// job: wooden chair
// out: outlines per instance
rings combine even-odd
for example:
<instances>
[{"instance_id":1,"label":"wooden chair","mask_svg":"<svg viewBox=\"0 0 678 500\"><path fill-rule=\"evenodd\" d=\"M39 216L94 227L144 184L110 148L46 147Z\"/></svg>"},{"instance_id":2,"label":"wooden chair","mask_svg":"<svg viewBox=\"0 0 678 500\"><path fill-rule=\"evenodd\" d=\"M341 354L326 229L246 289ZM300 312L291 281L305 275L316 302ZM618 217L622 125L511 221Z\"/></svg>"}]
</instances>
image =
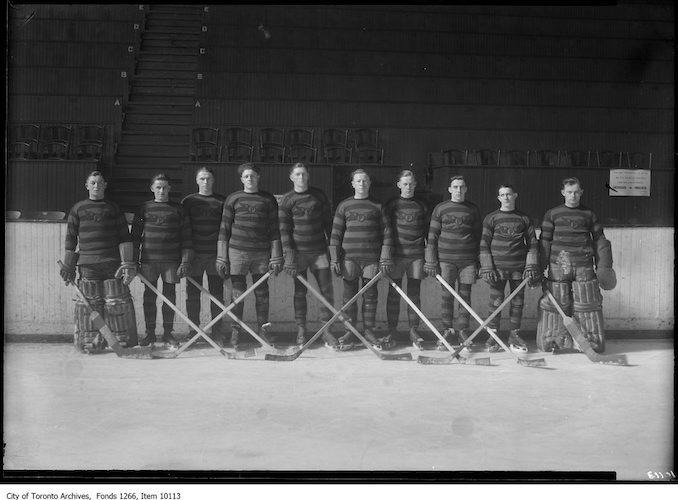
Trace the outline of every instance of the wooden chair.
<instances>
[{"instance_id":1,"label":"wooden chair","mask_svg":"<svg viewBox=\"0 0 678 500\"><path fill-rule=\"evenodd\" d=\"M561 153L560 162L560 166L571 167L591 167L591 151L572 150L568 150Z\"/></svg>"},{"instance_id":2,"label":"wooden chair","mask_svg":"<svg viewBox=\"0 0 678 500\"><path fill-rule=\"evenodd\" d=\"M189 153L189 161L213 161L218 162L221 158L221 150L219 138L219 128L211 127L196 127L191 130Z\"/></svg>"},{"instance_id":3,"label":"wooden chair","mask_svg":"<svg viewBox=\"0 0 678 500\"><path fill-rule=\"evenodd\" d=\"M288 130L285 145L289 148L296 146L305 146L310 148L314 147L315 130L307 128L294 128Z\"/></svg>"},{"instance_id":4,"label":"wooden chair","mask_svg":"<svg viewBox=\"0 0 678 500\"><path fill-rule=\"evenodd\" d=\"M522 166L524 167L528 165L528 151L520 150L512 150L508 151L498 151L499 163L502 166Z\"/></svg>"},{"instance_id":5,"label":"wooden chair","mask_svg":"<svg viewBox=\"0 0 678 500\"><path fill-rule=\"evenodd\" d=\"M361 128L353 131L354 143L356 150L365 149L363 148L379 149L379 130L370 128Z\"/></svg>"},{"instance_id":6,"label":"wooden chair","mask_svg":"<svg viewBox=\"0 0 678 500\"><path fill-rule=\"evenodd\" d=\"M353 150L345 145L333 145L329 146L324 146L323 151L323 155L325 163L332 164L343 164L352 163Z\"/></svg>"},{"instance_id":7,"label":"wooden chair","mask_svg":"<svg viewBox=\"0 0 678 500\"><path fill-rule=\"evenodd\" d=\"M596 151L595 158L596 164L597 167L606 168L622 168L622 152L604 151Z\"/></svg>"},{"instance_id":8,"label":"wooden chair","mask_svg":"<svg viewBox=\"0 0 678 500\"><path fill-rule=\"evenodd\" d=\"M480 166L499 166L499 153L495 150L483 149L477 151L480 159Z\"/></svg>"},{"instance_id":9,"label":"wooden chair","mask_svg":"<svg viewBox=\"0 0 678 500\"><path fill-rule=\"evenodd\" d=\"M543 167L558 167L560 164L560 152L551 150L538 150L534 151L530 151L529 156L529 160L530 166Z\"/></svg>"},{"instance_id":10,"label":"wooden chair","mask_svg":"<svg viewBox=\"0 0 678 500\"><path fill-rule=\"evenodd\" d=\"M25 154L24 151L20 152L20 159L34 159L38 158L39 151L40 131L40 125L32 124L16 124L10 126L9 134L10 142L15 144L15 142L29 144L29 150L28 157L24 158ZM21 149L25 148L21 145Z\"/></svg>"},{"instance_id":11,"label":"wooden chair","mask_svg":"<svg viewBox=\"0 0 678 500\"><path fill-rule=\"evenodd\" d=\"M266 163L283 163L285 159L285 146L270 145L260 146L259 155L259 161Z\"/></svg>"},{"instance_id":12,"label":"wooden chair","mask_svg":"<svg viewBox=\"0 0 678 500\"><path fill-rule=\"evenodd\" d=\"M8 147L8 159L13 160L29 160L35 158L33 154L33 148L31 144L27 142L16 141L9 144Z\"/></svg>"},{"instance_id":13,"label":"wooden chair","mask_svg":"<svg viewBox=\"0 0 678 500\"><path fill-rule=\"evenodd\" d=\"M259 144L260 148L266 146L272 146L285 147L285 129L270 127L260 129L259 136Z\"/></svg>"},{"instance_id":14,"label":"wooden chair","mask_svg":"<svg viewBox=\"0 0 678 500\"><path fill-rule=\"evenodd\" d=\"M231 127L224 128L223 139L224 144L227 148L232 145L240 145L253 146L253 128L234 126Z\"/></svg>"},{"instance_id":15,"label":"wooden chair","mask_svg":"<svg viewBox=\"0 0 678 500\"><path fill-rule=\"evenodd\" d=\"M254 147L250 145L235 143L231 143L226 145L224 149L226 158L225 157L225 161L234 162L249 162L253 161Z\"/></svg>"},{"instance_id":16,"label":"wooden chair","mask_svg":"<svg viewBox=\"0 0 678 500\"><path fill-rule=\"evenodd\" d=\"M317 149L307 145L295 144L297 145L291 145L285 148L285 161L289 163L303 162L306 163L316 163Z\"/></svg>"},{"instance_id":17,"label":"wooden chair","mask_svg":"<svg viewBox=\"0 0 678 500\"><path fill-rule=\"evenodd\" d=\"M638 169L651 169L652 165L652 153L638 152L624 152L623 155L623 160L622 164L627 168Z\"/></svg>"},{"instance_id":18,"label":"wooden chair","mask_svg":"<svg viewBox=\"0 0 678 500\"><path fill-rule=\"evenodd\" d=\"M323 128L321 138L323 148L329 147L338 146L348 147L348 129L343 129L329 128L324 130Z\"/></svg>"},{"instance_id":19,"label":"wooden chair","mask_svg":"<svg viewBox=\"0 0 678 500\"><path fill-rule=\"evenodd\" d=\"M468 150L449 149L442 151L442 160L444 166L455 165L466 165L468 162Z\"/></svg>"},{"instance_id":20,"label":"wooden chair","mask_svg":"<svg viewBox=\"0 0 678 500\"><path fill-rule=\"evenodd\" d=\"M41 143L40 148L40 158L50 160L64 160L68 159L69 153L69 146L68 142L58 141L50 141L52 142Z\"/></svg>"},{"instance_id":21,"label":"wooden chair","mask_svg":"<svg viewBox=\"0 0 678 500\"><path fill-rule=\"evenodd\" d=\"M384 158L384 150L380 148L374 148L364 147L356 150L357 160L359 164L383 164Z\"/></svg>"},{"instance_id":22,"label":"wooden chair","mask_svg":"<svg viewBox=\"0 0 678 500\"><path fill-rule=\"evenodd\" d=\"M193 161L202 162L217 162L221 161L221 149L219 146L209 142L200 142L193 145L192 159Z\"/></svg>"}]
</instances>

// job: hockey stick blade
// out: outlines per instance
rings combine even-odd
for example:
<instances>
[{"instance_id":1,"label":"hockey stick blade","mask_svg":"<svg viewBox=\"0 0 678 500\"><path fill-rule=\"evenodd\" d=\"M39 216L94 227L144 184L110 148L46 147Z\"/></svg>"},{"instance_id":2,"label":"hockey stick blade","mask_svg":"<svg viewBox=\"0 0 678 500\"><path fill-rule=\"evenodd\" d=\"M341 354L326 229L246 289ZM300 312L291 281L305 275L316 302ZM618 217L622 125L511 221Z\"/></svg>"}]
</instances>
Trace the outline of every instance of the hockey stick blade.
<instances>
[{"instance_id":1,"label":"hockey stick blade","mask_svg":"<svg viewBox=\"0 0 678 500\"><path fill-rule=\"evenodd\" d=\"M628 366L626 355L605 355L597 353L593 348L591 344L585 336L575 319L566 314L549 289L545 287L544 290L549 299L557 309L563 320L563 324L576 343L589 360L595 363L616 365L617 366Z\"/></svg>"},{"instance_id":2,"label":"hockey stick blade","mask_svg":"<svg viewBox=\"0 0 678 500\"><path fill-rule=\"evenodd\" d=\"M90 317L91 322L93 327L100 331L113 351L118 357L130 359L153 359L151 347L142 347L138 349L122 347L118 342L114 334L106 324L104 320L97 311L92 310Z\"/></svg>"},{"instance_id":3,"label":"hockey stick blade","mask_svg":"<svg viewBox=\"0 0 678 500\"><path fill-rule=\"evenodd\" d=\"M474 364L480 366L492 366L490 357L476 358L467 358L460 355L440 356L438 357L421 355L417 357L417 362L421 364L432 365L454 364L455 360L460 364Z\"/></svg>"}]
</instances>

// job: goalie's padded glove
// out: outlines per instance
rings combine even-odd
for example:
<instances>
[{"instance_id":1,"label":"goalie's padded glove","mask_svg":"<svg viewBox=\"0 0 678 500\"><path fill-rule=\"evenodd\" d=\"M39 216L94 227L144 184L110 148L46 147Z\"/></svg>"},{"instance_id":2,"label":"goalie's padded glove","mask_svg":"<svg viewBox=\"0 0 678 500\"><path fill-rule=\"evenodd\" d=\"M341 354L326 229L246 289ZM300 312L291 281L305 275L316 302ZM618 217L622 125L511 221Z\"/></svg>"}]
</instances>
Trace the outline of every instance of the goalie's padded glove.
<instances>
[{"instance_id":1,"label":"goalie's padded glove","mask_svg":"<svg viewBox=\"0 0 678 500\"><path fill-rule=\"evenodd\" d=\"M522 276L523 279L528 279L528 286L531 288L535 288L541 285L543 277L543 272L541 272L537 269L531 268L526 268L523 273Z\"/></svg>"},{"instance_id":2,"label":"goalie's padded glove","mask_svg":"<svg viewBox=\"0 0 678 500\"><path fill-rule=\"evenodd\" d=\"M123 284L128 286L137 274L137 265L133 259L134 251L132 242L119 243L119 251L121 259L121 264L115 273L114 277L118 279L122 278Z\"/></svg>"},{"instance_id":3,"label":"goalie's padded glove","mask_svg":"<svg viewBox=\"0 0 678 500\"><path fill-rule=\"evenodd\" d=\"M613 258L611 248L611 242L604 237L601 236L596 243L596 272L600 287L604 290L611 290L615 288L617 283L616 274L613 268Z\"/></svg>"},{"instance_id":4,"label":"goalie's padded glove","mask_svg":"<svg viewBox=\"0 0 678 500\"><path fill-rule=\"evenodd\" d=\"M616 287L617 281L616 276L616 272L611 268L604 268L598 267L596 272L600 287L604 290L612 290Z\"/></svg>"},{"instance_id":5,"label":"goalie's padded glove","mask_svg":"<svg viewBox=\"0 0 678 500\"><path fill-rule=\"evenodd\" d=\"M335 274L340 277L342 276L342 268L341 249L334 245L330 245L328 248L330 256L330 264Z\"/></svg>"},{"instance_id":6,"label":"goalie's padded glove","mask_svg":"<svg viewBox=\"0 0 678 500\"><path fill-rule=\"evenodd\" d=\"M79 254L77 252L66 250L65 253L63 264L60 269L60 276L67 284L75 280L76 276L76 266L79 258Z\"/></svg>"},{"instance_id":7,"label":"goalie's padded glove","mask_svg":"<svg viewBox=\"0 0 678 500\"><path fill-rule=\"evenodd\" d=\"M285 249L283 271L289 275L295 278L297 269L296 258L296 250L291 248Z\"/></svg>"},{"instance_id":8,"label":"goalie's padded glove","mask_svg":"<svg viewBox=\"0 0 678 500\"><path fill-rule=\"evenodd\" d=\"M274 240L271 244L271 255L268 268L276 276L282 271L284 263L284 257L283 259L281 240Z\"/></svg>"},{"instance_id":9,"label":"goalie's padded glove","mask_svg":"<svg viewBox=\"0 0 678 500\"><path fill-rule=\"evenodd\" d=\"M436 278L435 277L439 274L440 271L439 264L438 262L430 262L426 261L424 265L424 270L427 276Z\"/></svg>"}]
</instances>

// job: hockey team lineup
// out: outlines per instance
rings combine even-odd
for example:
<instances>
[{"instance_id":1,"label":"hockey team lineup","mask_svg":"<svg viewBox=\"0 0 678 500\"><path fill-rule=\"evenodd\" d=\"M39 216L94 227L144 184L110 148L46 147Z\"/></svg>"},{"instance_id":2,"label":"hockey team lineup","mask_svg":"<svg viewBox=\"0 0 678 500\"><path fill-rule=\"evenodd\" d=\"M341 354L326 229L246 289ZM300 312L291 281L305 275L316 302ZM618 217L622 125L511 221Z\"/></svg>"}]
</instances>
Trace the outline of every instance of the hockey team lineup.
<instances>
[{"instance_id":1,"label":"hockey team lineup","mask_svg":"<svg viewBox=\"0 0 678 500\"><path fill-rule=\"evenodd\" d=\"M295 361L317 341L334 352L351 351L361 344L381 360L416 361L422 364L469 364L492 367L491 355L504 350L522 367L547 368L543 353L583 352L594 363L628 366L625 354L605 354L605 333L601 291L616 287L611 245L595 212L581 203L583 183L573 176L562 180L560 192L564 201L544 214L538 239L530 216L515 208L519 190L509 183L486 188L496 190L499 208L482 217L477 206L465 198L469 187L464 176L452 176L447 190L450 197L433 207L416 195L416 175L406 168L394 180L394 196L384 204L370 195L371 175L360 167L349 176L354 195L339 202L333 214L326 194L311 185L311 168L303 163L292 164L289 177L293 188L278 199L259 188L260 170L254 163L244 163L237 169L243 188L226 196L214 193L215 172L209 167L199 167L195 178L198 190L178 203L169 200L172 180L162 172L149 181L152 199L139 206L129 227L121 208L105 197L107 183L101 171L91 171L84 184L89 196L74 205L68 215L64 259L59 261L61 278L75 291L74 344L78 351L94 355L110 348L120 357L140 359L175 358L202 341L230 360ZM282 273L294 278L293 299L296 333L293 347L279 347L271 334L269 280ZM526 287L542 288L534 353L520 335ZM422 311L421 283L430 278L440 285L440 325L434 325ZM471 288L479 279L489 284L488 317L479 316L471 302ZM144 336L140 336L129 284L136 278L143 283ZM409 345L399 347L395 340L402 302L406 305ZM314 333L307 328L308 295L319 304L320 328ZM385 301L388 330L384 337L376 337L377 301ZM257 324L251 327L243 320L244 302L253 295ZM173 332L175 316L189 326L189 335L180 341ZM185 279L186 311L176 305L176 286ZM342 280L341 306L334 304L333 273ZM208 297L211 320L201 326L201 298ZM431 332L437 341L433 352L426 351L421 331ZM499 330L501 314L507 311L510 327L507 337ZM158 298L161 302L162 338L156 337ZM380 297L376 285L383 279L388 283L387 297ZM246 333L260 345L259 349L240 343ZM224 281L231 280L231 297L224 297ZM309 270L318 287L308 281Z\"/></svg>"}]
</instances>

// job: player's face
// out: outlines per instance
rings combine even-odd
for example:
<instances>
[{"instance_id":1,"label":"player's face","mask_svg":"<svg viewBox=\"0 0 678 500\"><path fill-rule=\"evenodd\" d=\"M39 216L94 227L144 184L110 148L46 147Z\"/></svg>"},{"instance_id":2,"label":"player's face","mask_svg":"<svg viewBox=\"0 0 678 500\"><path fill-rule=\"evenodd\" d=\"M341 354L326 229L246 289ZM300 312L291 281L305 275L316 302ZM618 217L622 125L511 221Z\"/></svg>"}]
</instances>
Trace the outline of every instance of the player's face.
<instances>
[{"instance_id":1,"label":"player's face","mask_svg":"<svg viewBox=\"0 0 678 500\"><path fill-rule=\"evenodd\" d=\"M87 180L86 184L86 188L89 193L89 198L93 200L100 200L104 198L104 195L107 184L102 176L90 176Z\"/></svg>"},{"instance_id":2,"label":"player's face","mask_svg":"<svg viewBox=\"0 0 678 500\"><path fill-rule=\"evenodd\" d=\"M241 177L241 181L243 185L246 192L256 192L258 189L259 175L253 169L247 169L243 171Z\"/></svg>"},{"instance_id":3,"label":"player's face","mask_svg":"<svg viewBox=\"0 0 678 500\"><path fill-rule=\"evenodd\" d=\"M365 173L358 173L353 176L352 185L356 196L366 196L368 195L371 182L369 176Z\"/></svg>"},{"instance_id":4,"label":"player's face","mask_svg":"<svg viewBox=\"0 0 678 500\"><path fill-rule=\"evenodd\" d=\"M290 175L290 180L293 182L295 189L302 191L308 190L309 178L309 174L306 168L302 167L298 167L294 168Z\"/></svg>"},{"instance_id":5,"label":"player's face","mask_svg":"<svg viewBox=\"0 0 678 500\"><path fill-rule=\"evenodd\" d=\"M570 185L566 185L561 191L566 206L571 208L575 208L579 206L583 191L578 184L572 184Z\"/></svg>"},{"instance_id":6,"label":"player's face","mask_svg":"<svg viewBox=\"0 0 678 500\"><path fill-rule=\"evenodd\" d=\"M510 188L503 188L499 189L497 198L501 204L501 208L505 210L513 210L515 207L515 201L518 195Z\"/></svg>"},{"instance_id":7,"label":"player's face","mask_svg":"<svg viewBox=\"0 0 678 500\"><path fill-rule=\"evenodd\" d=\"M158 202L167 202L169 198L169 194L171 187L167 181L161 180L157 180L152 183L151 190L153 192L155 201Z\"/></svg>"},{"instance_id":8,"label":"player's face","mask_svg":"<svg viewBox=\"0 0 678 500\"><path fill-rule=\"evenodd\" d=\"M200 171L196 176L196 183L199 189L199 193L203 195L211 195L213 191L214 180L214 176L210 172L204 171Z\"/></svg>"},{"instance_id":9,"label":"player's face","mask_svg":"<svg viewBox=\"0 0 678 500\"><path fill-rule=\"evenodd\" d=\"M416 182L413 177L410 176L400 177L399 183L398 181L397 186L400 190L402 198L413 198L416 186Z\"/></svg>"},{"instance_id":10,"label":"player's face","mask_svg":"<svg viewBox=\"0 0 678 500\"><path fill-rule=\"evenodd\" d=\"M464 180L457 179L452 181L448 190L451 195L451 200L455 202L461 202L465 201L465 196L468 189Z\"/></svg>"}]
</instances>

